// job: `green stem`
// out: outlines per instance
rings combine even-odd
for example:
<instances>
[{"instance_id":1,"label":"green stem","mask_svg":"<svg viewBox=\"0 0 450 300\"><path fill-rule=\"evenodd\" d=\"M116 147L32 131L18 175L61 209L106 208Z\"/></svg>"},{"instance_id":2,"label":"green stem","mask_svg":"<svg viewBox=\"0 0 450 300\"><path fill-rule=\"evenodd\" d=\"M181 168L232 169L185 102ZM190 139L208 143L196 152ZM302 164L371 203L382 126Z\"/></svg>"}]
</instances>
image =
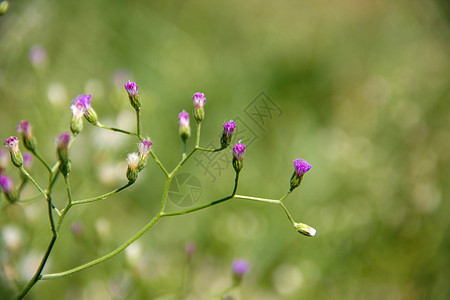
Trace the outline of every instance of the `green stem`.
<instances>
[{"instance_id":1,"label":"green stem","mask_svg":"<svg viewBox=\"0 0 450 300\"><path fill-rule=\"evenodd\" d=\"M200 141L201 125L201 122L197 122L197 127L196 140L195 147L196 149L199 145Z\"/></svg>"},{"instance_id":2,"label":"green stem","mask_svg":"<svg viewBox=\"0 0 450 300\"><path fill-rule=\"evenodd\" d=\"M117 128L107 126L100 123L99 122L96 126L100 127L101 128L109 130L126 134L139 137L140 136L136 133L131 132Z\"/></svg>"},{"instance_id":3,"label":"green stem","mask_svg":"<svg viewBox=\"0 0 450 300\"><path fill-rule=\"evenodd\" d=\"M128 182L127 184L123 186L105 194L95 197L81 200L77 200L72 202L72 205L76 205L93 202L97 201L102 200L123 190L132 185L134 183Z\"/></svg>"},{"instance_id":4,"label":"green stem","mask_svg":"<svg viewBox=\"0 0 450 300\"><path fill-rule=\"evenodd\" d=\"M227 148L221 148L213 149L200 147L196 147L196 150L208 152L218 152L223 150Z\"/></svg>"},{"instance_id":5,"label":"green stem","mask_svg":"<svg viewBox=\"0 0 450 300\"><path fill-rule=\"evenodd\" d=\"M16 298L18 300L22 299L28 292L36 283L40 278L41 280L41 273L46 263L54 245L56 241L57 237L53 235L44 255L37 270L32 278L27 284Z\"/></svg>"},{"instance_id":6,"label":"green stem","mask_svg":"<svg viewBox=\"0 0 450 300\"><path fill-rule=\"evenodd\" d=\"M233 198L236 197L236 193L238 185L239 175L239 173L236 173L235 182L234 188L232 194L228 196L222 198L203 205L189 209L183 211L175 212L162 213L162 217L174 216L187 214L193 212L212 206Z\"/></svg>"},{"instance_id":7,"label":"green stem","mask_svg":"<svg viewBox=\"0 0 450 300\"><path fill-rule=\"evenodd\" d=\"M279 203L281 207L282 207L286 214L289 219L294 226L295 226L296 223L283 203L281 202Z\"/></svg>"},{"instance_id":8,"label":"green stem","mask_svg":"<svg viewBox=\"0 0 450 300\"><path fill-rule=\"evenodd\" d=\"M64 176L63 175L64 179L66 190L68 197L68 202L66 206L61 212L61 217L60 215L57 225L56 230L58 233L62 223L65 216L73 205L72 198L71 190L69 181L68 176Z\"/></svg>"},{"instance_id":9,"label":"green stem","mask_svg":"<svg viewBox=\"0 0 450 300\"><path fill-rule=\"evenodd\" d=\"M137 130L137 137L141 140L144 138L141 136L141 132L140 115L140 109L138 110L136 110L136 114Z\"/></svg>"},{"instance_id":10,"label":"green stem","mask_svg":"<svg viewBox=\"0 0 450 300\"><path fill-rule=\"evenodd\" d=\"M45 274L40 277L40 279L45 280L60 278L66 276L71 275L75 273L83 270L105 261L113 257L121 252L139 238L155 224L158 222L162 215L157 214L152 220L135 235L131 238L125 243L120 246L113 251L97 259L69 270L63 272L57 273Z\"/></svg>"},{"instance_id":11,"label":"green stem","mask_svg":"<svg viewBox=\"0 0 450 300\"><path fill-rule=\"evenodd\" d=\"M169 177L169 174L161 162L157 157L151 149L150 152L149 152L155 161L161 169L166 176L167 177Z\"/></svg>"},{"instance_id":12,"label":"green stem","mask_svg":"<svg viewBox=\"0 0 450 300\"><path fill-rule=\"evenodd\" d=\"M287 198L290 194L292 192L290 189L282 198L281 197L279 201L281 202Z\"/></svg>"},{"instance_id":13,"label":"green stem","mask_svg":"<svg viewBox=\"0 0 450 300\"><path fill-rule=\"evenodd\" d=\"M239 195L235 195L235 199L236 198L242 199L255 201L268 203L275 204L279 204L280 202L280 200L267 199L265 198L254 197Z\"/></svg>"},{"instance_id":14,"label":"green stem","mask_svg":"<svg viewBox=\"0 0 450 300\"><path fill-rule=\"evenodd\" d=\"M32 150L31 152L45 167L50 173L52 173L52 169L48 164L43 158L40 154L36 149Z\"/></svg>"}]
</instances>

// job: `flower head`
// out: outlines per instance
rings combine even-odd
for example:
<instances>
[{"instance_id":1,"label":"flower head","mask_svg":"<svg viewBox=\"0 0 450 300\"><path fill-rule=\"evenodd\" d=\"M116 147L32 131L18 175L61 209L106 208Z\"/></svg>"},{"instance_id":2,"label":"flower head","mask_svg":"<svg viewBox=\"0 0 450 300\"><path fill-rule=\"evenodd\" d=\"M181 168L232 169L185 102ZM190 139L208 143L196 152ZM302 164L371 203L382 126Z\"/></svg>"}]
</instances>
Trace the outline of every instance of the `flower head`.
<instances>
[{"instance_id":1,"label":"flower head","mask_svg":"<svg viewBox=\"0 0 450 300\"><path fill-rule=\"evenodd\" d=\"M205 97L204 93L203 93L198 92L194 94L192 98L195 108L203 108L206 101L206 97Z\"/></svg>"},{"instance_id":2,"label":"flower head","mask_svg":"<svg viewBox=\"0 0 450 300\"><path fill-rule=\"evenodd\" d=\"M71 137L71 135L67 132L63 132L55 139L55 143L56 143L58 149L65 150L67 150Z\"/></svg>"},{"instance_id":3,"label":"flower head","mask_svg":"<svg viewBox=\"0 0 450 300\"><path fill-rule=\"evenodd\" d=\"M250 265L248 261L242 259L238 259L234 261L233 260L232 267L233 272L237 277L241 277L247 273L250 268Z\"/></svg>"},{"instance_id":4,"label":"flower head","mask_svg":"<svg viewBox=\"0 0 450 300\"><path fill-rule=\"evenodd\" d=\"M190 134L189 114L185 111L183 110L179 115L178 117L179 121L179 127L180 125L179 132L181 137L184 142L189 138Z\"/></svg>"},{"instance_id":5,"label":"flower head","mask_svg":"<svg viewBox=\"0 0 450 300\"><path fill-rule=\"evenodd\" d=\"M23 154L23 166L25 169L29 169L31 166L33 161L33 157L31 153L26 152L26 153Z\"/></svg>"},{"instance_id":6,"label":"flower head","mask_svg":"<svg viewBox=\"0 0 450 300\"><path fill-rule=\"evenodd\" d=\"M140 110L140 104L141 106L138 90L138 86L135 82L129 81L124 85L129 97L130 103L136 111Z\"/></svg>"},{"instance_id":7,"label":"flower head","mask_svg":"<svg viewBox=\"0 0 450 300\"><path fill-rule=\"evenodd\" d=\"M223 131L222 136L220 141L221 143L221 148L223 149L229 146L231 142L233 132L236 126L235 122L232 120L229 121L223 124Z\"/></svg>"},{"instance_id":8,"label":"flower head","mask_svg":"<svg viewBox=\"0 0 450 300\"><path fill-rule=\"evenodd\" d=\"M139 170L140 158L138 153L130 153L129 155L128 153L127 160L128 166L126 175L128 180L132 183L136 181L138 177Z\"/></svg>"},{"instance_id":9,"label":"flower head","mask_svg":"<svg viewBox=\"0 0 450 300\"><path fill-rule=\"evenodd\" d=\"M299 177L302 176L311 169L311 166L307 161L300 158L299 158L292 161L294 162L295 172Z\"/></svg>"},{"instance_id":10,"label":"flower head","mask_svg":"<svg viewBox=\"0 0 450 300\"><path fill-rule=\"evenodd\" d=\"M13 191L13 181L11 177L4 175L0 175L0 186L1 188L4 192L9 194L10 193Z\"/></svg>"},{"instance_id":11,"label":"flower head","mask_svg":"<svg viewBox=\"0 0 450 300\"><path fill-rule=\"evenodd\" d=\"M295 228L296 228L298 232L302 234L310 237L314 237L316 234L316 229L306 224L300 223L295 223Z\"/></svg>"},{"instance_id":12,"label":"flower head","mask_svg":"<svg viewBox=\"0 0 450 300\"><path fill-rule=\"evenodd\" d=\"M152 144L154 144L149 140L151 139L147 137L146 139L141 140L140 144L139 145L139 154L140 158L147 158L148 156L148 154L151 149Z\"/></svg>"},{"instance_id":13,"label":"flower head","mask_svg":"<svg viewBox=\"0 0 450 300\"><path fill-rule=\"evenodd\" d=\"M12 136L6 139L5 138L4 146L8 149L10 153L15 153L19 152L19 141L17 137L16 136Z\"/></svg>"},{"instance_id":14,"label":"flower head","mask_svg":"<svg viewBox=\"0 0 450 300\"><path fill-rule=\"evenodd\" d=\"M16 128L17 131L23 136L28 139L31 139L32 137L32 132L30 123L27 121L24 120L19 122L17 127Z\"/></svg>"},{"instance_id":15,"label":"flower head","mask_svg":"<svg viewBox=\"0 0 450 300\"><path fill-rule=\"evenodd\" d=\"M241 143L240 144L240 140L233 148L233 157L237 160L242 160L244 155L245 149L245 145Z\"/></svg>"},{"instance_id":16,"label":"flower head","mask_svg":"<svg viewBox=\"0 0 450 300\"><path fill-rule=\"evenodd\" d=\"M87 112L91 107L90 102L91 104L91 94L87 95L88 94L80 94L73 100L73 104L71 107L72 111L74 115L81 116Z\"/></svg>"}]
</instances>

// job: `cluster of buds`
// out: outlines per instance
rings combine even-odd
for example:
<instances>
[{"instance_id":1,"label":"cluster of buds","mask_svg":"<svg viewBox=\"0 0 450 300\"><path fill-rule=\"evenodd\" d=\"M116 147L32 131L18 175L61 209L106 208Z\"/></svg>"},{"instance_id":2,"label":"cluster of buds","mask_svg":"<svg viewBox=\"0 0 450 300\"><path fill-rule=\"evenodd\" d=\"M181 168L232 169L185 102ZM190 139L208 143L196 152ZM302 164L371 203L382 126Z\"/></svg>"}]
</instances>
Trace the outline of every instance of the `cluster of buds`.
<instances>
[{"instance_id":1,"label":"cluster of buds","mask_svg":"<svg viewBox=\"0 0 450 300\"><path fill-rule=\"evenodd\" d=\"M14 203L17 199L17 193L15 189L14 188L13 181L11 177L4 175L0 175L0 188L2 189L3 193L8 201L11 203Z\"/></svg>"},{"instance_id":2,"label":"cluster of buds","mask_svg":"<svg viewBox=\"0 0 450 300\"><path fill-rule=\"evenodd\" d=\"M139 172L145 167L147 163L148 155L151 150L152 143L149 138L146 138L141 141L139 145L139 153L132 153L128 154L127 159L128 168L127 169L126 176L130 183L134 183L137 180Z\"/></svg>"},{"instance_id":3,"label":"cluster of buds","mask_svg":"<svg viewBox=\"0 0 450 300\"><path fill-rule=\"evenodd\" d=\"M189 114L185 111L184 110L181 113L180 112L178 117L179 121L179 133L183 142L186 142L190 135L190 129Z\"/></svg>"},{"instance_id":4,"label":"cluster of buds","mask_svg":"<svg viewBox=\"0 0 450 300\"><path fill-rule=\"evenodd\" d=\"M86 120L94 125L98 125L98 116L94 110L91 106L91 95L81 94L76 97L73 101L71 108L72 112L72 117L70 127L71 130L74 135L78 134L83 128L83 119L82 121L83 115L86 119Z\"/></svg>"},{"instance_id":5,"label":"cluster of buds","mask_svg":"<svg viewBox=\"0 0 450 300\"><path fill-rule=\"evenodd\" d=\"M125 84L125 88L129 96L130 103L136 111L139 111L141 106L141 104L139 95L138 90L138 86L135 82L129 81Z\"/></svg>"},{"instance_id":6,"label":"cluster of buds","mask_svg":"<svg viewBox=\"0 0 450 300\"><path fill-rule=\"evenodd\" d=\"M17 137L15 136L11 136L5 140L4 145L9 151L10 153L12 163L17 167L22 167L23 163L23 156L19 148L19 141Z\"/></svg>"},{"instance_id":7,"label":"cluster of buds","mask_svg":"<svg viewBox=\"0 0 450 300\"><path fill-rule=\"evenodd\" d=\"M63 176L67 176L71 170L71 163L69 159L68 152L69 143L71 138L70 134L67 132L62 132L55 140L55 142L57 146L57 153L60 163L59 169Z\"/></svg>"},{"instance_id":8,"label":"cluster of buds","mask_svg":"<svg viewBox=\"0 0 450 300\"><path fill-rule=\"evenodd\" d=\"M233 157L232 164L234 168L236 173L238 173L242 170L244 161L244 157L245 145L239 141L233 148Z\"/></svg>"},{"instance_id":9,"label":"cluster of buds","mask_svg":"<svg viewBox=\"0 0 450 300\"><path fill-rule=\"evenodd\" d=\"M221 144L221 148L224 149L228 147L230 145L232 137L233 132L235 129L236 125L234 121L232 120L229 121L223 124L223 132L222 136L220 140Z\"/></svg>"},{"instance_id":10,"label":"cluster of buds","mask_svg":"<svg viewBox=\"0 0 450 300\"><path fill-rule=\"evenodd\" d=\"M34 137L33 138L32 130L31 126L29 122L24 120L19 122L17 127L16 128L17 131L21 134L24 147L31 151L35 151L36 147L36 141Z\"/></svg>"},{"instance_id":11,"label":"cluster of buds","mask_svg":"<svg viewBox=\"0 0 450 300\"><path fill-rule=\"evenodd\" d=\"M192 98L194 105L194 117L197 122L201 122L204 118L204 113L205 115L204 109L204 105L206 101L206 98L204 94L199 92L198 92L194 94Z\"/></svg>"},{"instance_id":12,"label":"cluster of buds","mask_svg":"<svg viewBox=\"0 0 450 300\"><path fill-rule=\"evenodd\" d=\"M304 174L310 170L311 166L307 161L300 158L293 160L294 164L294 172L290 180L290 191L294 190L295 188L299 186L303 178Z\"/></svg>"}]
</instances>

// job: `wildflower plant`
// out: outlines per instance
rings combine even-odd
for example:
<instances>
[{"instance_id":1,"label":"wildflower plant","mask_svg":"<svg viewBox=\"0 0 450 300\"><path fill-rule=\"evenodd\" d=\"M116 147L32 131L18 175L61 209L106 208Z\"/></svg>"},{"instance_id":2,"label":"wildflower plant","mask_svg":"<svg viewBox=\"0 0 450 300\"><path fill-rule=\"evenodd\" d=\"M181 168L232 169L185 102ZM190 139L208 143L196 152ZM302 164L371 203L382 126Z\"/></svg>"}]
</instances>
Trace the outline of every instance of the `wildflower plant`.
<instances>
[{"instance_id":1,"label":"wildflower plant","mask_svg":"<svg viewBox=\"0 0 450 300\"><path fill-rule=\"evenodd\" d=\"M38 145L32 131L31 123L24 121L19 122L17 129L21 136L23 146L31 153L21 154L19 137L13 136L7 138L4 142L5 147L9 152L12 164L19 170L22 180L20 185L14 184L13 179L5 174L5 165L6 151L0 151L0 185L2 193L7 201L12 204L28 203L29 199L21 199L21 192L24 185L30 182L37 190L46 203L50 228L50 241L34 274L16 297L21 300L38 281L55 279L71 275L106 261L123 251L138 239L163 218L187 214L213 206L232 199L240 199L278 205L284 210L289 220L297 231L307 236L315 236L316 230L311 227L295 221L284 204L284 200L299 186L305 174L312 168L304 159L294 159L294 171L287 192L279 199L271 199L242 195L237 193L240 176L244 168L245 144L239 141L232 147L232 163L235 173L234 187L229 195L204 204L177 211L172 212L166 211L166 204L170 183L177 173L193 155L199 152L217 152L225 150L230 146L232 137L236 124L231 120L223 124L223 131L220 141L220 148L215 149L200 147L201 126L205 116L204 106L207 99L203 93L195 93L192 98L194 106L193 115L196 122L195 145L189 152L187 148L187 141L191 135L189 113L183 110L179 115L179 133L184 146L182 157L173 170L169 171L154 152L154 148L158 149L160 145L153 145L150 138L141 136L140 113L142 105L137 83L129 81L125 85L125 89L128 94L130 103L136 113L136 133L104 125L100 121L97 114L91 104L91 95L83 94L76 97L71 105L72 117L68 125L69 131L60 133L54 140L56 147L56 159L51 165L38 151ZM159 209L146 225L113 251L83 264L70 269L52 273L43 273L44 268L58 239L60 230L68 213L77 206L103 200L128 188L139 180L139 173L143 171L147 165L150 157L159 168L166 180ZM128 167L124 175L129 180L126 184L105 194L86 199L73 199L71 190L70 177L72 165L70 149L78 135L82 133L84 121L102 129L110 130L136 138L139 142L136 152L129 153L126 159ZM33 157L36 158L48 172L48 181L45 185L36 181L28 172ZM54 184L62 176L66 191L66 203L64 207L56 207L53 202L52 195ZM234 282L238 283L249 268L249 263L239 259L233 265ZM196 251L191 249L188 253Z\"/></svg>"}]
</instances>

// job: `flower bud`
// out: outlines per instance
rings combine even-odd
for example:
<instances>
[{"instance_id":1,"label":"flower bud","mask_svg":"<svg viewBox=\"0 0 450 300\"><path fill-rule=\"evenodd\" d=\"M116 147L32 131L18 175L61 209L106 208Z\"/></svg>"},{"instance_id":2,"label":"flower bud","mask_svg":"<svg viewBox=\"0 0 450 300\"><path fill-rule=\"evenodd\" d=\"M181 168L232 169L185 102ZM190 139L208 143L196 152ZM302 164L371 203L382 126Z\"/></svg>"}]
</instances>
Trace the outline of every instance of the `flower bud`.
<instances>
[{"instance_id":1,"label":"flower bud","mask_svg":"<svg viewBox=\"0 0 450 300\"><path fill-rule=\"evenodd\" d=\"M57 151L58 157L61 163L59 169L63 176L67 176L71 170L71 163L68 156L68 147L71 137L69 133L67 132L62 132L55 140L55 142L57 146Z\"/></svg>"},{"instance_id":2,"label":"flower bud","mask_svg":"<svg viewBox=\"0 0 450 300\"><path fill-rule=\"evenodd\" d=\"M316 230L312 227L308 225L301 223L295 223L295 227L299 233L300 233L307 236L312 237L316 235Z\"/></svg>"},{"instance_id":3,"label":"flower bud","mask_svg":"<svg viewBox=\"0 0 450 300\"><path fill-rule=\"evenodd\" d=\"M4 145L9 151L10 152L11 160L16 167L21 167L23 164L23 158L22 154L19 149L19 141L17 137L13 136L11 136L5 140Z\"/></svg>"},{"instance_id":4,"label":"flower bud","mask_svg":"<svg viewBox=\"0 0 450 300\"><path fill-rule=\"evenodd\" d=\"M206 99L203 93L198 92L194 94L192 98L194 105L194 118L195 118L197 122L201 122L204 118L204 105L206 101Z\"/></svg>"},{"instance_id":5,"label":"flower bud","mask_svg":"<svg viewBox=\"0 0 450 300\"><path fill-rule=\"evenodd\" d=\"M222 136L220 141L221 143L221 148L224 149L228 147L230 145L232 137L233 132L236 126L235 122L232 120L230 120L230 121L223 124L223 128L224 128Z\"/></svg>"},{"instance_id":6,"label":"flower bud","mask_svg":"<svg viewBox=\"0 0 450 300\"><path fill-rule=\"evenodd\" d=\"M178 119L179 117L179 124L180 128L179 129L179 133L184 143L189 138L190 134L189 114L185 111L184 110L179 114Z\"/></svg>"},{"instance_id":7,"label":"flower bud","mask_svg":"<svg viewBox=\"0 0 450 300\"><path fill-rule=\"evenodd\" d=\"M130 183L132 183L136 181L138 177L139 170L139 166L140 158L138 153L130 153L129 155L128 153L127 160L128 166L126 176Z\"/></svg>"},{"instance_id":8,"label":"flower bud","mask_svg":"<svg viewBox=\"0 0 450 300\"><path fill-rule=\"evenodd\" d=\"M71 132L75 135L77 135L83 128L83 122L82 118L85 113L86 113L86 109L84 104L84 100L80 101L79 97L83 95L79 95L78 97L73 100L73 103L71 107L72 113L72 117L70 126Z\"/></svg>"},{"instance_id":9,"label":"flower bud","mask_svg":"<svg viewBox=\"0 0 450 300\"><path fill-rule=\"evenodd\" d=\"M148 153L150 152L151 146L153 144L148 137L147 138L142 140L139 145L139 157L140 159L138 168L140 172L146 165L148 157Z\"/></svg>"},{"instance_id":10,"label":"flower bud","mask_svg":"<svg viewBox=\"0 0 450 300\"><path fill-rule=\"evenodd\" d=\"M20 121L15 129L21 134L24 147L31 151L34 151L36 147L36 142L34 136L33 138L32 129L30 123L27 121Z\"/></svg>"},{"instance_id":11,"label":"flower bud","mask_svg":"<svg viewBox=\"0 0 450 300\"><path fill-rule=\"evenodd\" d=\"M17 199L17 194L15 190L14 189L13 181L11 177L4 175L0 175L0 187L3 191L4 194L6 198L10 203L14 203Z\"/></svg>"},{"instance_id":12,"label":"flower bud","mask_svg":"<svg viewBox=\"0 0 450 300\"><path fill-rule=\"evenodd\" d=\"M245 145L239 142L233 148L233 159L232 163L236 173L238 173L242 170L244 161L244 157Z\"/></svg>"},{"instance_id":13,"label":"flower bud","mask_svg":"<svg viewBox=\"0 0 450 300\"><path fill-rule=\"evenodd\" d=\"M138 90L138 86L135 82L129 81L125 84L125 88L129 96L130 103L136 111L139 111L140 109L141 104L139 95Z\"/></svg>"},{"instance_id":14,"label":"flower bud","mask_svg":"<svg viewBox=\"0 0 450 300\"><path fill-rule=\"evenodd\" d=\"M299 158L297 159L293 160L295 169L290 181L290 191L294 190L295 188L299 186L303 178L304 174L310 170L311 169L311 165L307 163L308 162L304 160Z\"/></svg>"},{"instance_id":15,"label":"flower bud","mask_svg":"<svg viewBox=\"0 0 450 300\"><path fill-rule=\"evenodd\" d=\"M232 269L234 276L235 280L240 281L242 280L243 276L247 273L250 268L250 265L248 261L242 259L238 259L232 262Z\"/></svg>"},{"instance_id":16,"label":"flower bud","mask_svg":"<svg viewBox=\"0 0 450 300\"><path fill-rule=\"evenodd\" d=\"M9 7L9 2L5 0L6 1L1 1L0 4L0 16L4 14L8 11Z\"/></svg>"}]
</instances>

